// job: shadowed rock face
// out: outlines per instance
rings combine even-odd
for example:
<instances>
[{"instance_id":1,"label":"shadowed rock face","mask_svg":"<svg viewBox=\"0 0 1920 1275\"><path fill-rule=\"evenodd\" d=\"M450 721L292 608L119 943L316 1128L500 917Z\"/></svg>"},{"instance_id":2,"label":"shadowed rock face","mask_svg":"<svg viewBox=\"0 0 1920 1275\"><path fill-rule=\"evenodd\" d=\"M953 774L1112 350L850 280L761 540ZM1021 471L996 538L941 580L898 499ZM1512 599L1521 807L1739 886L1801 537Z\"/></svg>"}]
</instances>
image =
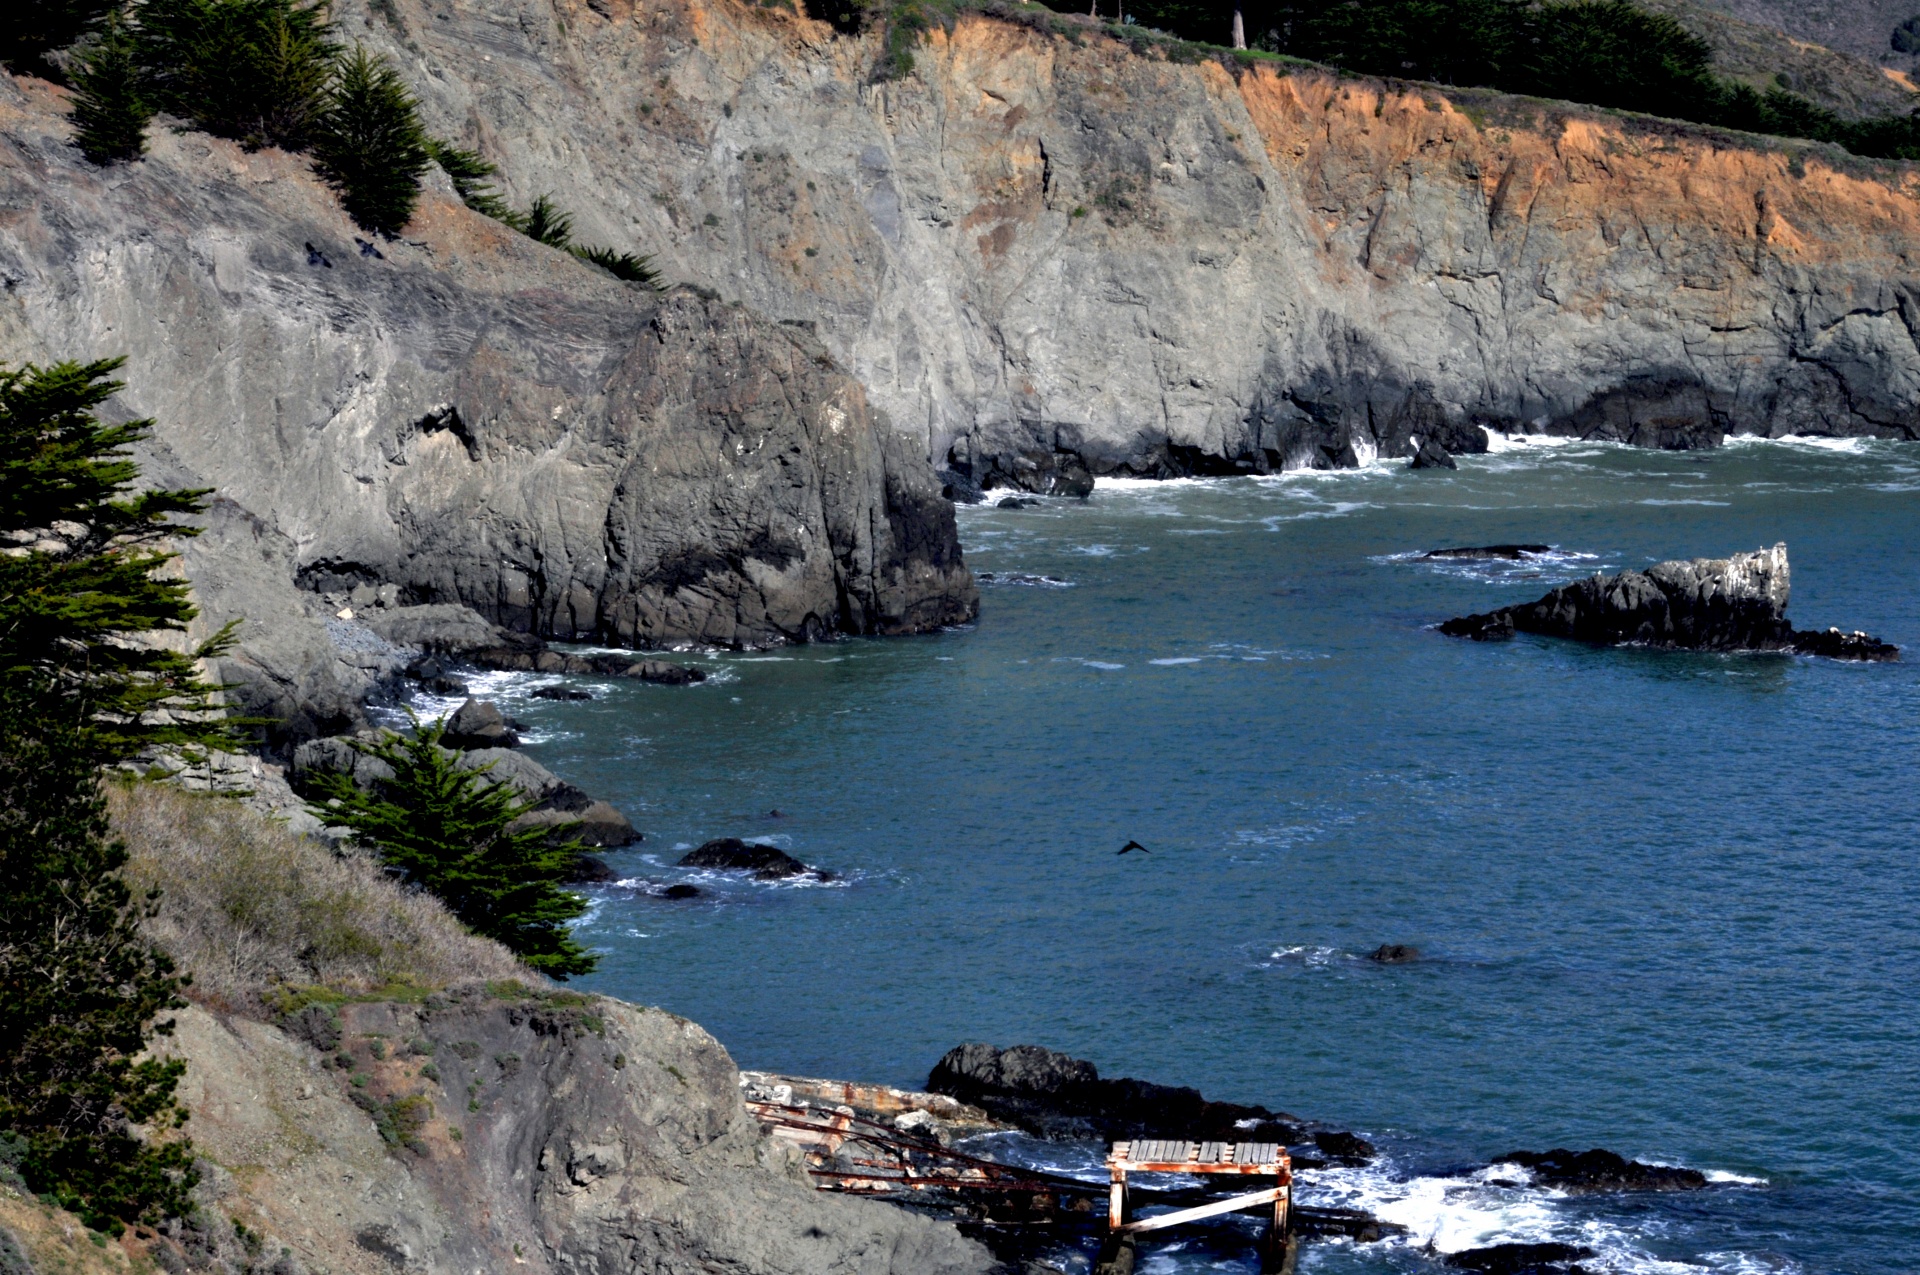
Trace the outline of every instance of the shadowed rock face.
<instances>
[{"instance_id":1,"label":"shadowed rock face","mask_svg":"<svg viewBox=\"0 0 1920 1275\"><path fill-rule=\"evenodd\" d=\"M658 298L515 234L429 189L405 239L375 245L359 238L304 159L156 128L147 160L101 170L77 156L54 89L0 78L0 336L11 359L129 357L115 411L157 420L142 466L148 479L219 492L207 533L183 548L208 624L244 617L240 653L220 675L247 684L242 706L289 722L293 736L351 726L366 685L391 670L396 645L339 612L342 591L396 605L433 604L520 632L642 647L687 641L741 647L853 634L915 634L972 617L978 600L958 547L952 513L925 458L869 408L864 392L806 332L683 289ZM435 646L428 631L396 637Z\"/></svg>"},{"instance_id":2,"label":"shadowed rock face","mask_svg":"<svg viewBox=\"0 0 1920 1275\"><path fill-rule=\"evenodd\" d=\"M1483 641L1505 639L1519 631L1610 645L1628 644L1710 651L1789 651L1851 659L1885 660L1897 658L1897 648L1860 633L1796 631L1785 614L1790 592L1790 573L1785 543L1721 559L1670 561L1612 576L1597 575L1555 590L1531 604L1448 620L1439 626L1441 632Z\"/></svg>"},{"instance_id":3,"label":"shadowed rock face","mask_svg":"<svg viewBox=\"0 0 1920 1275\"><path fill-rule=\"evenodd\" d=\"M1297 69L1168 63L1092 33L1075 42L975 15L927 33L909 77L873 84L881 37L838 38L827 24L725 0L490 0L452 7L397 0L379 18L360 0L336 6L348 33L397 59L438 132L485 150L517 205L547 190L578 215L582 238L657 253L666 272L810 329L935 463L975 482L1066 495L1099 473L1210 474L1349 465L1374 457L1480 450L1484 426L1694 448L1731 433L1914 436L1920 427L1920 364L1911 245L1920 235L1911 174L1796 144L1765 150L1728 135L1489 94L1376 83Z\"/></svg>"}]
</instances>

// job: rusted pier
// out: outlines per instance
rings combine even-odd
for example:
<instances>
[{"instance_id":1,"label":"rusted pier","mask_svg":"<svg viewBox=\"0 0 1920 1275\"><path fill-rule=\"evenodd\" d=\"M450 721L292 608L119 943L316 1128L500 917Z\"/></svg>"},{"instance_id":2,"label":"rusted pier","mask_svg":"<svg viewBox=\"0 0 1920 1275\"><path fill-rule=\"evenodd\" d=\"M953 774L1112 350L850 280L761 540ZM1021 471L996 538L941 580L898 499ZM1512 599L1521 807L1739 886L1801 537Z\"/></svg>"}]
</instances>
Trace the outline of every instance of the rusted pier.
<instances>
[{"instance_id":1,"label":"rusted pier","mask_svg":"<svg viewBox=\"0 0 1920 1275\"><path fill-rule=\"evenodd\" d=\"M1271 1221L1262 1244L1263 1271L1290 1271L1295 1251L1291 1223L1292 1161L1280 1144L1139 1140L1114 1143L1106 1163L1110 1174L1108 1236L1095 1275L1131 1275L1134 1235L1240 1212L1272 1206ZM1184 1209L1128 1221L1129 1173L1166 1173L1208 1177L1270 1178L1272 1185Z\"/></svg>"}]
</instances>

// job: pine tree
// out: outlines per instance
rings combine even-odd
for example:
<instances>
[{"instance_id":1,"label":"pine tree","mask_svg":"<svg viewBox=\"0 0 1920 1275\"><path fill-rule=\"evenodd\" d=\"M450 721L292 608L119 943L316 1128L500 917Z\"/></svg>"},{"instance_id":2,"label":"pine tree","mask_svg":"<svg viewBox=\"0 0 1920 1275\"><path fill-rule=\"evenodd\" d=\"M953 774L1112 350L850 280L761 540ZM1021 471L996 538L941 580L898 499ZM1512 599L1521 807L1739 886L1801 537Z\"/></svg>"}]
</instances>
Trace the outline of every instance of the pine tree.
<instances>
[{"instance_id":1,"label":"pine tree","mask_svg":"<svg viewBox=\"0 0 1920 1275\"><path fill-rule=\"evenodd\" d=\"M198 534L177 520L202 509L207 491L137 489L137 470L127 450L151 429L150 420L103 424L95 410L122 385L109 379L121 359L0 369L0 550L0 687L48 686L79 703L86 718L76 738L97 761L114 762L150 745L228 744L232 734L213 706L214 689L199 674L197 661L217 654L231 642L230 629L188 652L127 636L184 632L196 613L185 580L156 578L155 572L177 556L163 546L169 538Z\"/></svg>"},{"instance_id":2,"label":"pine tree","mask_svg":"<svg viewBox=\"0 0 1920 1275\"><path fill-rule=\"evenodd\" d=\"M153 104L217 135L233 138L252 148L270 145L296 151L307 149L326 103L326 91L340 53L324 5L293 0L143 0L137 11L140 55Z\"/></svg>"},{"instance_id":3,"label":"pine tree","mask_svg":"<svg viewBox=\"0 0 1920 1275\"><path fill-rule=\"evenodd\" d=\"M90 1227L118 1234L125 1222L152 1223L190 1210L189 1192L197 1179L190 1142L172 1133L186 1118L174 1095L185 1064L141 1057L153 1037L172 1030L163 1013L184 1004L171 962L140 935L141 906L119 875L127 852L110 838L83 706L55 683L0 684L0 906L0 1129L26 1143L19 1169L31 1189L78 1213Z\"/></svg>"},{"instance_id":4,"label":"pine tree","mask_svg":"<svg viewBox=\"0 0 1920 1275\"><path fill-rule=\"evenodd\" d=\"M0 60L18 72L60 80L60 68L46 56L76 43L116 6L116 0L16 0L0 5Z\"/></svg>"},{"instance_id":5,"label":"pine tree","mask_svg":"<svg viewBox=\"0 0 1920 1275\"><path fill-rule=\"evenodd\" d=\"M426 144L430 156L447 174L456 193L470 209L524 232L527 225L527 216L513 211L491 181L498 173L497 166L481 157L477 151L466 149L429 137Z\"/></svg>"},{"instance_id":6,"label":"pine tree","mask_svg":"<svg viewBox=\"0 0 1920 1275\"><path fill-rule=\"evenodd\" d=\"M343 204L356 223L369 230L394 236L406 225L417 203L419 179L430 161L428 138L417 116L417 105L396 73L384 60L359 47L341 65L319 125L314 150L320 173L340 191Z\"/></svg>"},{"instance_id":7,"label":"pine tree","mask_svg":"<svg viewBox=\"0 0 1920 1275\"><path fill-rule=\"evenodd\" d=\"M134 160L145 152L145 130L154 113L144 99L135 41L120 11L110 15L100 39L76 59L70 76L74 91L71 115L75 125L75 142L88 159L97 164Z\"/></svg>"},{"instance_id":8,"label":"pine tree","mask_svg":"<svg viewBox=\"0 0 1920 1275\"><path fill-rule=\"evenodd\" d=\"M413 737L390 735L380 743L358 747L391 768L394 776L368 792L338 773L321 777L313 784L320 799L311 811L330 825L346 827L409 880L436 895L474 932L501 942L531 967L557 979L592 971L598 959L573 939L566 924L586 912L585 898L562 888L582 849L569 835L577 825L537 826L514 830L509 825L532 810L507 783L487 780L484 769L461 768L458 755L439 744L445 728L416 723Z\"/></svg>"},{"instance_id":9,"label":"pine tree","mask_svg":"<svg viewBox=\"0 0 1920 1275\"><path fill-rule=\"evenodd\" d=\"M662 276L654 265L652 255L638 256L629 252L616 253L610 248L573 246L569 250L574 256L604 270L625 281L639 283L654 291L664 291L665 285Z\"/></svg>"},{"instance_id":10,"label":"pine tree","mask_svg":"<svg viewBox=\"0 0 1920 1275\"><path fill-rule=\"evenodd\" d=\"M536 198L523 218L522 232L539 242L564 251L571 249L573 217L559 208L548 193Z\"/></svg>"}]
</instances>

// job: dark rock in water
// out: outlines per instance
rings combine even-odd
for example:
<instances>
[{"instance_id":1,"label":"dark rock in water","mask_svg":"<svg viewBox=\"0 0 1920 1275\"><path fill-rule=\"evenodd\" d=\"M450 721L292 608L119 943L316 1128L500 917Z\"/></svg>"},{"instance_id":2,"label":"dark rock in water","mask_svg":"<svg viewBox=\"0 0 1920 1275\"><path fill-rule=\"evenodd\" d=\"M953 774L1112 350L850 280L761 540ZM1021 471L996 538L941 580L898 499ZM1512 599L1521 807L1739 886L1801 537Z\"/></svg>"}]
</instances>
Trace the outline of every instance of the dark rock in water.
<instances>
[{"instance_id":1,"label":"dark rock in water","mask_svg":"<svg viewBox=\"0 0 1920 1275\"><path fill-rule=\"evenodd\" d=\"M1449 1267L1480 1272L1484 1275L1581 1275L1580 1260L1595 1255L1591 1248L1558 1243L1508 1243L1461 1251L1447 1256L1444 1261Z\"/></svg>"},{"instance_id":2,"label":"dark rock in water","mask_svg":"<svg viewBox=\"0 0 1920 1275\"><path fill-rule=\"evenodd\" d=\"M1456 461L1435 439L1425 439L1420 445L1409 462L1409 469L1441 469L1454 470L1458 468Z\"/></svg>"},{"instance_id":3,"label":"dark rock in water","mask_svg":"<svg viewBox=\"0 0 1920 1275\"><path fill-rule=\"evenodd\" d=\"M708 675L697 667L677 665L657 660L636 660L623 656L595 656L590 662L591 671L604 675L628 678L663 685L688 685L704 682Z\"/></svg>"},{"instance_id":4,"label":"dark rock in water","mask_svg":"<svg viewBox=\"0 0 1920 1275\"><path fill-rule=\"evenodd\" d=\"M1002 498L995 503L995 507L1001 509L1022 509L1039 507L1041 502L1037 499L1008 496Z\"/></svg>"},{"instance_id":5,"label":"dark rock in water","mask_svg":"<svg viewBox=\"0 0 1920 1275\"><path fill-rule=\"evenodd\" d=\"M1102 1079L1094 1064L1037 1046L1018 1045L1005 1049L972 1042L950 1050L932 1069L927 1088L979 1106L995 1116L1041 1136L1063 1138L1160 1136L1229 1141L1298 1142L1305 1135L1297 1118L1261 1107L1208 1101L1196 1089L1167 1086L1130 1078Z\"/></svg>"},{"instance_id":6,"label":"dark rock in water","mask_svg":"<svg viewBox=\"0 0 1920 1275\"><path fill-rule=\"evenodd\" d=\"M1307 1238L1344 1237L1359 1243L1377 1242L1389 1235L1405 1233L1407 1228L1399 1224L1383 1221L1361 1210L1344 1208L1295 1205L1292 1216L1296 1233ZM1294 1161L1296 1169L1301 1167L1297 1156Z\"/></svg>"},{"instance_id":7,"label":"dark rock in water","mask_svg":"<svg viewBox=\"0 0 1920 1275\"><path fill-rule=\"evenodd\" d=\"M1550 552L1551 546L1543 544L1502 544L1486 546L1446 548L1433 550L1421 555L1422 560L1499 560L1518 561L1530 555L1538 555Z\"/></svg>"},{"instance_id":8,"label":"dark rock in water","mask_svg":"<svg viewBox=\"0 0 1920 1275\"><path fill-rule=\"evenodd\" d=\"M1531 1170L1535 1183L1575 1193L1593 1193L1627 1191L1690 1191L1703 1189L1709 1184L1703 1173L1687 1168L1644 1164L1602 1149L1579 1152L1559 1148L1542 1153L1515 1151L1500 1160L1521 1165Z\"/></svg>"},{"instance_id":9,"label":"dark rock in water","mask_svg":"<svg viewBox=\"0 0 1920 1275\"><path fill-rule=\"evenodd\" d=\"M1317 1149L1336 1163L1363 1164L1371 1161L1377 1154L1375 1147L1367 1140L1351 1132L1330 1131L1314 1133L1313 1142Z\"/></svg>"},{"instance_id":10,"label":"dark rock in water","mask_svg":"<svg viewBox=\"0 0 1920 1275\"><path fill-rule=\"evenodd\" d=\"M678 861L678 866L751 871L758 879L769 880L811 874L826 878L829 874L813 868L773 846L743 841L737 838L723 838L712 840L689 852Z\"/></svg>"},{"instance_id":11,"label":"dark rock in water","mask_svg":"<svg viewBox=\"0 0 1920 1275\"><path fill-rule=\"evenodd\" d=\"M1796 653L1844 660L1867 661L1896 661L1900 648L1859 631L1843 632L1835 627L1824 630L1795 631L1793 649Z\"/></svg>"},{"instance_id":12,"label":"dark rock in water","mask_svg":"<svg viewBox=\"0 0 1920 1275\"><path fill-rule=\"evenodd\" d=\"M590 701L594 698L590 692L566 686L549 686L539 688L532 692L533 697L546 700L569 702Z\"/></svg>"},{"instance_id":13,"label":"dark rock in water","mask_svg":"<svg viewBox=\"0 0 1920 1275\"><path fill-rule=\"evenodd\" d=\"M1449 620L1437 627L1447 635L1494 641L1519 631L1610 645L1631 643L1663 648L1715 651L1771 651L1834 654L1836 658L1891 660L1898 649L1863 634L1796 632L1785 616L1789 595L1789 568L1785 543L1767 549L1716 559L1662 562L1644 571L1627 571L1611 577L1599 575L1556 589L1534 603Z\"/></svg>"},{"instance_id":14,"label":"dark rock in water","mask_svg":"<svg viewBox=\"0 0 1920 1275\"><path fill-rule=\"evenodd\" d=\"M403 671L404 675L419 682L423 690L433 694L445 695L466 694L468 688L466 682L454 674L455 663L445 656L430 654L416 660Z\"/></svg>"},{"instance_id":15,"label":"dark rock in water","mask_svg":"<svg viewBox=\"0 0 1920 1275\"><path fill-rule=\"evenodd\" d=\"M702 893L697 887L686 883L677 883L667 887L660 892L660 897L672 900L681 900L701 897Z\"/></svg>"},{"instance_id":16,"label":"dark rock in water","mask_svg":"<svg viewBox=\"0 0 1920 1275\"><path fill-rule=\"evenodd\" d=\"M1420 960L1421 954L1417 947L1401 944L1383 944L1368 954L1366 959L1383 964L1395 964L1410 963Z\"/></svg>"},{"instance_id":17,"label":"dark rock in water","mask_svg":"<svg viewBox=\"0 0 1920 1275\"><path fill-rule=\"evenodd\" d=\"M598 857L586 854L580 854L576 858L571 871L566 880L570 883L603 883L618 880L618 875L610 865Z\"/></svg>"},{"instance_id":18,"label":"dark rock in water","mask_svg":"<svg viewBox=\"0 0 1920 1275\"><path fill-rule=\"evenodd\" d=\"M448 718L441 742L447 747L462 750L518 747L520 740L513 727L494 704L470 698Z\"/></svg>"},{"instance_id":19,"label":"dark rock in water","mask_svg":"<svg viewBox=\"0 0 1920 1275\"><path fill-rule=\"evenodd\" d=\"M950 454L950 473L963 477L984 493L996 488L1011 488L1037 495L1086 497L1093 491L1094 481L1085 461L1074 451L1029 450L974 456L966 460Z\"/></svg>"}]
</instances>

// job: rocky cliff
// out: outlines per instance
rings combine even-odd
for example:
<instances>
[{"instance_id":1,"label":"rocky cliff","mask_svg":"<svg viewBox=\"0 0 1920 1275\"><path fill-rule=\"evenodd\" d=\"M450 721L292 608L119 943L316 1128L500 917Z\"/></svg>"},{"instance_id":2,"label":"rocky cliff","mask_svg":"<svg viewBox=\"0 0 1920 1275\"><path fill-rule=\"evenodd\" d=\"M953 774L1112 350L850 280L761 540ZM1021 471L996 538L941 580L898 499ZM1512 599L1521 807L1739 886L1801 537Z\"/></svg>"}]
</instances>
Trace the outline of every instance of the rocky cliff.
<instances>
[{"instance_id":1,"label":"rocky cliff","mask_svg":"<svg viewBox=\"0 0 1920 1275\"><path fill-rule=\"evenodd\" d=\"M591 240L658 253L670 276L701 282L782 320L805 321L933 460L1044 487L1065 452L1099 470L1168 473L1351 463L1432 436L1471 450L1481 428L1574 432L1655 444L1711 444L1724 432L1913 435L1920 431L1920 356L1914 338L1915 177L1905 169L1868 170L1830 151L1742 139L1551 104L1352 80L1269 64L1176 63L1087 29L1064 36L978 15L928 33L906 78L874 83L880 44L780 10L707 0L394 0L379 11L345 0L344 26L403 65L435 127L497 160L516 202L554 190Z\"/></svg>"},{"instance_id":2,"label":"rocky cliff","mask_svg":"<svg viewBox=\"0 0 1920 1275\"><path fill-rule=\"evenodd\" d=\"M359 237L303 158L156 127L148 159L102 171L72 149L58 91L37 81L0 79L0 349L7 360L129 356L116 410L158 422L143 468L147 479L216 490L206 535L187 544L184 564L212 626L242 616L242 648L221 675L245 683L244 708L287 721L294 736L345 727L397 649L490 621L509 630L635 646L695 643L754 645L848 633L913 633L970 618L977 602L945 500L926 460L884 421L811 333L684 288L656 297L470 212L445 190L428 191L406 239L376 244ZM339 603L355 589L387 604L372 629Z\"/></svg>"}]
</instances>

